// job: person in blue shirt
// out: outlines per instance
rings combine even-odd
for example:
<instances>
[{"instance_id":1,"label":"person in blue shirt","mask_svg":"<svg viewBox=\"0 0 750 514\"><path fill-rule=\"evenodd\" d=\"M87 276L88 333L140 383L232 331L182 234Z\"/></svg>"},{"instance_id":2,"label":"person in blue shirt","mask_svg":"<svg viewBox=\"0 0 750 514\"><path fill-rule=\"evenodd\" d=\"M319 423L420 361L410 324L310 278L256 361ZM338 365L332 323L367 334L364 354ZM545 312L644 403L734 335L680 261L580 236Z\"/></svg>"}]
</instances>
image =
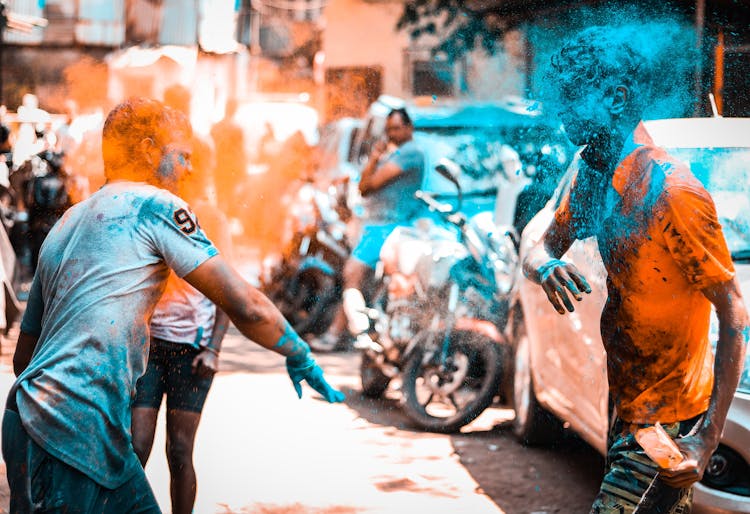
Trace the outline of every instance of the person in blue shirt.
<instances>
[{"instance_id":1,"label":"person in blue shirt","mask_svg":"<svg viewBox=\"0 0 750 514\"><path fill-rule=\"evenodd\" d=\"M53 227L42 246L13 361L16 380L9 393L2 424L2 448L10 490L10 511L16 513L56 511L91 513L160 512L133 446L131 435L131 409L137 380L145 371L149 347L149 321L171 270L223 310L246 337L286 357L287 370L299 397L303 379L330 402L340 402L345 397L326 382L321 369L311 357L308 345L297 335L270 301L231 267L205 235L190 207L173 193L182 177L190 171L192 129L185 115L152 99L132 98L115 107L104 122L102 147L107 183L92 196L69 209Z\"/></svg>"},{"instance_id":2,"label":"person in blue shirt","mask_svg":"<svg viewBox=\"0 0 750 514\"><path fill-rule=\"evenodd\" d=\"M343 311L338 312L329 330L319 338L310 341L312 348L317 351L329 351L341 347L347 324L349 333L355 337L369 330L369 320L364 312L366 301L365 297L373 278L374 271L379 259L381 249L386 239L397 226L409 225L417 218L422 210L422 203L413 196L421 186L424 178L425 159L424 154L413 138L413 124L406 110L402 108L392 110L387 116L385 130L387 141L379 141L374 145L360 178L359 185L363 208L361 236L344 268Z\"/></svg>"}]
</instances>

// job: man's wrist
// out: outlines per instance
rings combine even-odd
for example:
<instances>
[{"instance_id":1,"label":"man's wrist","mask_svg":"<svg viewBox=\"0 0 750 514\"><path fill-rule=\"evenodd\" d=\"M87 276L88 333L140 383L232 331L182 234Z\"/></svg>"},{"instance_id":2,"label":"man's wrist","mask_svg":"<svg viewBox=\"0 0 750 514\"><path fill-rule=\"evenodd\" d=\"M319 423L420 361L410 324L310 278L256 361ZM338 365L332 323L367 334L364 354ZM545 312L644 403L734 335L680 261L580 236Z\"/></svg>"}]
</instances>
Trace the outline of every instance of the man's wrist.
<instances>
[{"instance_id":1,"label":"man's wrist","mask_svg":"<svg viewBox=\"0 0 750 514\"><path fill-rule=\"evenodd\" d=\"M218 357L220 353L220 350L208 344L207 345L201 346L201 351L206 351L213 354Z\"/></svg>"},{"instance_id":2,"label":"man's wrist","mask_svg":"<svg viewBox=\"0 0 750 514\"><path fill-rule=\"evenodd\" d=\"M537 267L535 271L540 283L545 281L553 272L556 267L564 266L565 262L558 259L551 259Z\"/></svg>"},{"instance_id":3,"label":"man's wrist","mask_svg":"<svg viewBox=\"0 0 750 514\"><path fill-rule=\"evenodd\" d=\"M287 322L285 325L285 331L274 346L274 350L287 358L287 362L293 364L306 362L309 357L310 350L309 346L294 330Z\"/></svg>"},{"instance_id":4,"label":"man's wrist","mask_svg":"<svg viewBox=\"0 0 750 514\"><path fill-rule=\"evenodd\" d=\"M721 431L717 429L716 423L711 423L709 419L704 417L701 428L696 432L703 442L705 447L714 450L719 444L721 437Z\"/></svg>"}]
</instances>

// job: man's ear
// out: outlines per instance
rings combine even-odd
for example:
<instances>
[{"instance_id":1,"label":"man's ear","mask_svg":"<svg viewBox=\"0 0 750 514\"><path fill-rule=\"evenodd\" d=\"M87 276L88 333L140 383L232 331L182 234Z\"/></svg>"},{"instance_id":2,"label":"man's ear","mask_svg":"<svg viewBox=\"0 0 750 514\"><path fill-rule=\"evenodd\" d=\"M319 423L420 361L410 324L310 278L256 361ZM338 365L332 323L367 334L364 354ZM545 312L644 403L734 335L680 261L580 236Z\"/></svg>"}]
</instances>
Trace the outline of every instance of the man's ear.
<instances>
[{"instance_id":1,"label":"man's ear","mask_svg":"<svg viewBox=\"0 0 750 514\"><path fill-rule=\"evenodd\" d=\"M139 142L138 149L141 154L143 158L148 164L153 166L155 161L158 157L156 154L158 153L158 149L154 141L151 137L146 137Z\"/></svg>"},{"instance_id":2,"label":"man's ear","mask_svg":"<svg viewBox=\"0 0 750 514\"><path fill-rule=\"evenodd\" d=\"M623 85L619 85L614 87L612 91L610 112L614 115L622 115L630 99L630 91L628 87Z\"/></svg>"}]
</instances>

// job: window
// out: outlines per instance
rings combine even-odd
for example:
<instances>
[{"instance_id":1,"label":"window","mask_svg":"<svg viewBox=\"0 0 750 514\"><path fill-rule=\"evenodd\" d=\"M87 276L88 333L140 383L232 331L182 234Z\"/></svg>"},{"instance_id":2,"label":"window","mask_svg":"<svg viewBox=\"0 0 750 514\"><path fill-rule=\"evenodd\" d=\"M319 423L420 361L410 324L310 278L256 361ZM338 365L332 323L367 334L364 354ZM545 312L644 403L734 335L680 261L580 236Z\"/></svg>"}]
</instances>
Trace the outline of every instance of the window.
<instances>
[{"instance_id":1,"label":"window","mask_svg":"<svg viewBox=\"0 0 750 514\"><path fill-rule=\"evenodd\" d=\"M452 96L454 91L454 72L452 63L445 61L412 61L411 74L412 94L419 96L425 95Z\"/></svg>"},{"instance_id":2,"label":"window","mask_svg":"<svg viewBox=\"0 0 750 514\"><path fill-rule=\"evenodd\" d=\"M77 42L85 44L109 46L118 46L124 42L125 34L124 14L125 10L124 0L78 0L78 15L75 27L75 36Z\"/></svg>"},{"instance_id":3,"label":"window","mask_svg":"<svg viewBox=\"0 0 750 514\"><path fill-rule=\"evenodd\" d=\"M423 48L411 48L404 51L404 63L405 67L404 74L404 89L414 96L456 96L461 88L465 66L463 61L453 61L442 55L433 55L429 49Z\"/></svg>"},{"instance_id":4,"label":"window","mask_svg":"<svg viewBox=\"0 0 750 514\"><path fill-rule=\"evenodd\" d=\"M70 45L76 43L91 45L118 46L123 43L125 32L124 20L125 0L47 0L43 3L36 0L9 0L8 11L17 16L24 25L37 20L47 23L45 27L39 26L28 27L30 30L10 30L5 33L5 40L10 43L33 45L37 44Z\"/></svg>"}]
</instances>

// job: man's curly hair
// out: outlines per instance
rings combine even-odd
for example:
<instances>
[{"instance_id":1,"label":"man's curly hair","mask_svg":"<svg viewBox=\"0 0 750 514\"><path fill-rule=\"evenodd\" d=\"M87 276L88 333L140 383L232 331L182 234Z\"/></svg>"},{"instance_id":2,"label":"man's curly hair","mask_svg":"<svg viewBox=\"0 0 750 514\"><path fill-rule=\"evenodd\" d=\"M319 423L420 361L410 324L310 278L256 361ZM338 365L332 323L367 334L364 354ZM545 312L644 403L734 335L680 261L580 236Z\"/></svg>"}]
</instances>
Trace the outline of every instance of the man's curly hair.
<instances>
[{"instance_id":1,"label":"man's curly hair","mask_svg":"<svg viewBox=\"0 0 750 514\"><path fill-rule=\"evenodd\" d=\"M163 146L178 138L189 140L192 134L190 123L184 114L154 99L137 97L133 97L117 105L108 115L103 127L102 140L103 159L107 178L116 178L120 171L132 166L141 165L138 145L144 138L151 138L157 146Z\"/></svg>"},{"instance_id":2,"label":"man's curly hair","mask_svg":"<svg viewBox=\"0 0 750 514\"><path fill-rule=\"evenodd\" d=\"M557 53L553 55L551 60L550 79L557 83L561 93L569 98L585 94L592 89L601 89L621 84L627 86L636 101L648 90L648 77L644 60L632 43L637 39L629 27L616 27L594 26L586 29L569 39Z\"/></svg>"}]
</instances>

